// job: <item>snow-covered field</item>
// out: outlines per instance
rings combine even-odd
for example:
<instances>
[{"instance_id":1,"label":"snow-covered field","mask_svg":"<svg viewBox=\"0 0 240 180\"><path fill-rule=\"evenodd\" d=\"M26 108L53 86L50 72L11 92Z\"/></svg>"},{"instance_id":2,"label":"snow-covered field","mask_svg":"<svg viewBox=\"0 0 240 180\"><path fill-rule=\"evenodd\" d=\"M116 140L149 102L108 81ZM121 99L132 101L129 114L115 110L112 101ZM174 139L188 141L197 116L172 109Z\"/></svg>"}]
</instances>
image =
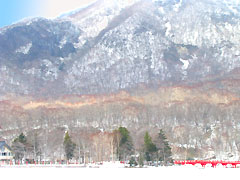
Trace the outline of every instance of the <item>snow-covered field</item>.
<instances>
[{"instance_id":1,"label":"snow-covered field","mask_svg":"<svg viewBox=\"0 0 240 180\"><path fill-rule=\"evenodd\" d=\"M60 180L58 179L70 180L81 179L85 180L92 179L96 180L101 179L107 180L108 179L114 180L117 179L123 180L127 179L131 180L146 179L146 180L153 179L174 179L179 180L184 179L199 180L212 179L216 180L221 179L239 179L240 173L240 168L225 168L221 167L215 168L208 167L204 168L196 167L190 165L188 166L177 166L165 167L131 168L118 168L123 166L122 165L116 164L114 165L110 163L105 163L97 168L90 168L94 166L88 166L88 168L81 168L78 166L48 166L48 168L37 167L31 166L20 166L16 167L12 166L2 166L0 169L1 180L4 177L9 179L25 179L23 180L32 179L39 179L44 180L49 179Z\"/></svg>"}]
</instances>

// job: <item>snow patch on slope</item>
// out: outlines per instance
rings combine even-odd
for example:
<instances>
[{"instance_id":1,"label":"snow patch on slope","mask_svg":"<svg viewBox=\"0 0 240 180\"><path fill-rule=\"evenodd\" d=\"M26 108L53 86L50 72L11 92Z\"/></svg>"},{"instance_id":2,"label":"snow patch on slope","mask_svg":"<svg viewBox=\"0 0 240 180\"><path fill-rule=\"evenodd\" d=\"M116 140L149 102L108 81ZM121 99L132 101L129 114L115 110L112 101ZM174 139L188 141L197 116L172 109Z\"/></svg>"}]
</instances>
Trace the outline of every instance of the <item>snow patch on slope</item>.
<instances>
[{"instance_id":1,"label":"snow patch on slope","mask_svg":"<svg viewBox=\"0 0 240 180\"><path fill-rule=\"evenodd\" d=\"M174 7L174 11L177 12L178 12L180 8L182 5L182 0L180 0L179 3L177 3Z\"/></svg>"},{"instance_id":2,"label":"snow patch on slope","mask_svg":"<svg viewBox=\"0 0 240 180\"><path fill-rule=\"evenodd\" d=\"M180 58L180 60L183 64L182 69L185 70L189 67L189 61L188 60L184 60Z\"/></svg>"},{"instance_id":3,"label":"snow patch on slope","mask_svg":"<svg viewBox=\"0 0 240 180\"><path fill-rule=\"evenodd\" d=\"M67 42L66 36L60 41L59 46L59 48L62 49Z\"/></svg>"},{"instance_id":4,"label":"snow patch on slope","mask_svg":"<svg viewBox=\"0 0 240 180\"><path fill-rule=\"evenodd\" d=\"M165 35L168 36L169 35L171 30L171 26L170 22L168 22L165 24L166 30L166 31Z\"/></svg>"},{"instance_id":5,"label":"snow patch on slope","mask_svg":"<svg viewBox=\"0 0 240 180\"><path fill-rule=\"evenodd\" d=\"M18 48L15 52L18 53L28 54L30 49L31 49L32 45L32 41L31 43L29 43L25 45Z\"/></svg>"},{"instance_id":6,"label":"snow patch on slope","mask_svg":"<svg viewBox=\"0 0 240 180\"><path fill-rule=\"evenodd\" d=\"M233 0L231 1L227 0L229 1L225 0L223 1L224 3L232 13L237 14L239 14L239 10L240 0Z\"/></svg>"}]
</instances>

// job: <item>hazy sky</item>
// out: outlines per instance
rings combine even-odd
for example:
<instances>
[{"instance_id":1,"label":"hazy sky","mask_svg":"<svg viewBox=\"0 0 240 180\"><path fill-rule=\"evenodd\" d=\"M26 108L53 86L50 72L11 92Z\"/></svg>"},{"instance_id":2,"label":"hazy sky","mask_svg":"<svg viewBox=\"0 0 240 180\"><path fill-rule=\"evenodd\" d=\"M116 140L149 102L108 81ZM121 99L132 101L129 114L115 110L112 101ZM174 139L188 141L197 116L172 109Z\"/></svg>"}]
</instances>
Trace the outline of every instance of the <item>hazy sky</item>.
<instances>
[{"instance_id":1,"label":"hazy sky","mask_svg":"<svg viewBox=\"0 0 240 180\"><path fill-rule=\"evenodd\" d=\"M0 0L0 27L6 26L11 24L24 18L31 17L42 17L53 18L65 12L69 12L70 11L86 5L92 2L97 1L95 0Z\"/></svg>"}]
</instances>

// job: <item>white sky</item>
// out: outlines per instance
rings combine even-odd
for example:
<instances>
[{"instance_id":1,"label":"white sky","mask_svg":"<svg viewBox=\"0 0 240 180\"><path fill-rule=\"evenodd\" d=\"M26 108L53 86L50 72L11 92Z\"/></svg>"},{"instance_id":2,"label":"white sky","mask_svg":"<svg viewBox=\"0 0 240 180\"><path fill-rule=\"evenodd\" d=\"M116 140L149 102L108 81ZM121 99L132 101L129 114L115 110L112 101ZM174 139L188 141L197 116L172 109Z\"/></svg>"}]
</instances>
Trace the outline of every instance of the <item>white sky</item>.
<instances>
[{"instance_id":1,"label":"white sky","mask_svg":"<svg viewBox=\"0 0 240 180\"><path fill-rule=\"evenodd\" d=\"M95 0L44 0L45 8L44 16L50 18L54 18L64 13L69 12L83 6L85 6L91 3L97 1Z\"/></svg>"}]
</instances>

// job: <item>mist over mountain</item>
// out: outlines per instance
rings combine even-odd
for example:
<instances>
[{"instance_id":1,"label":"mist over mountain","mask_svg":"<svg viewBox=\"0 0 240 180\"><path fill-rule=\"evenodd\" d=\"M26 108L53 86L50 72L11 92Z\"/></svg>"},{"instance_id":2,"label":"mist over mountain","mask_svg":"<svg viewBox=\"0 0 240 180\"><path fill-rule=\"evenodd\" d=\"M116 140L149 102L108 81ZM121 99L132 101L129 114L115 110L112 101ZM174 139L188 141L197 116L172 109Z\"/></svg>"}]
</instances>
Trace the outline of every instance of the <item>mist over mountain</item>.
<instances>
[{"instance_id":1,"label":"mist over mountain","mask_svg":"<svg viewBox=\"0 0 240 180\"><path fill-rule=\"evenodd\" d=\"M239 118L240 98L240 10L239 1L205 0L137 0L127 1L99 0L89 6L52 20L41 18L29 19L0 29L0 114L2 133L8 140L13 137L10 132L28 131L34 129L45 129L54 130L55 128L70 127L74 128L91 127L111 130L120 125L128 126L132 132L139 132L135 138L141 138L145 129L164 128L167 132L176 157L183 157L186 143L191 150L191 157L208 157L213 154L220 157L223 153L229 153L238 158L240 145Z\"/></svg>"}]
</instances>

